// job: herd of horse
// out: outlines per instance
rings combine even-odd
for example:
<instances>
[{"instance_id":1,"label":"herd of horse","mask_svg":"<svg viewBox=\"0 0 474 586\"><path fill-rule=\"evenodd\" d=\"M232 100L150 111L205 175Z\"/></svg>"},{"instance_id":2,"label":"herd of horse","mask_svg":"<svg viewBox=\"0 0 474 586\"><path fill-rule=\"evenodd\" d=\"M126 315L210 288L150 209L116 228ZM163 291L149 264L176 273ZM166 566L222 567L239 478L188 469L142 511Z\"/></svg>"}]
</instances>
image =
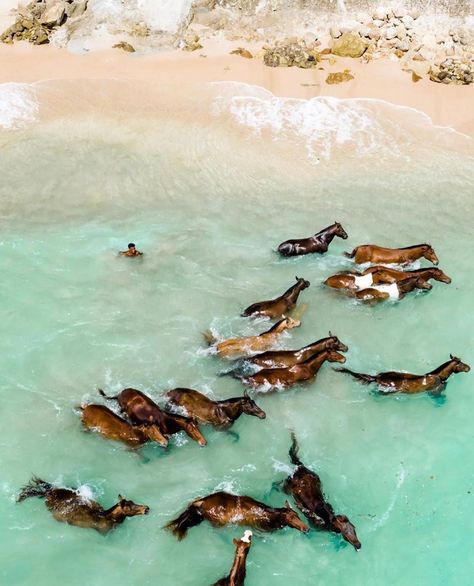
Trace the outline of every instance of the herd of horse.
<instances>
[{"instance_id":1,"label":"herd of horse","mask_svg":"<svg viewBox=\"0 0 474 586\"><path fill-rule=\"evenodd\" d=\"M228 430L243 413L263 420L267 416L245 390L242 396L224 400L213 400L195 389L177 388L164 393L165 407L161 407L147 395L136 389L126 388L117 395L108 397L100 388L99 392L106 400L118 403L120 414L102 404L88 404L80 407L82 423L85 429L97 432L106 438L124 443L130 448L136 449L151 441L166 449L172 435L183 432L203 447L207 443L199 425L209 425L219 430ZM233 362L233 369L220 374L230 374L258 393L269 393L313 380L325 362L345 363L348 347L330 331L328 336L296 350L276 349L282 332L301 326L301 321L288 315L296 308L299 296L311 283L296 276L296 282L277 298L252 304L242 312L245 317L263 317L277 321L272 327L258 335L218 341L209 331L204 336L215 355ZM263 531L272 531L288 527L306 533L310 527L339 534L358 551L361 547L355 527L345 515L337 514L324 496L320 478L300 460L297 440L293 432L289 456L295 470L283 481L274 485L290 495L310 524L305 524L287 500L282 508L275 508L246 495L240 496L221 491L193 500L180 515L165 526L179 539L183 539L190 528L206 520L214 526L241 525ZM431 289L430 279L449 284L452 280L440 269L432 267L410 270L409 265L422 257L437 265L438 259L431 245L421 244L404 248L391 249L373 245L358 246L347 256L357 264L371 263L366 269L340 272L326 279L325 285L365 302L399 299L415 289ZM86 499L75 490L57 487L34 476L19 494L18 501L31 497L44 498L48 508L57 520L81 527L93 528L105 535L128 517L147 514L150 507L137 504L120 496L118 502L107 510L97 502ZM450 359L436 369L421 375L402 372L358 373L344 367L336 370L350 375L365 384L375 383L380 394L404 393L411 394L426 392L436 395L444 390L451 374L470 371L470 367L452 354ZM347 234L339 223L335 223L309 238L287 241L279 245L278 251L283 257L326 252L334 237L347 238ZM213 585L240 586L244 584L247 556L251 546L252 531L245 531L243 538L233 541L236 547L233 565L228 575Z\"/></svg>"}]
</instances>

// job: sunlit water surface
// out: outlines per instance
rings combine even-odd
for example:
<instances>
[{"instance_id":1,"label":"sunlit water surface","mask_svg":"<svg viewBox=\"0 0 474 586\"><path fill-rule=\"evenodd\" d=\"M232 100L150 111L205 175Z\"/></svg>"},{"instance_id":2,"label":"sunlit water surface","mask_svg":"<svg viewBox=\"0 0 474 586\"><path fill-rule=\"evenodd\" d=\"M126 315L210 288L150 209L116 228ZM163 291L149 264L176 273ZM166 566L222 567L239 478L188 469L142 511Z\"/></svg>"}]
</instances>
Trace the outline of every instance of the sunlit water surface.
<instances>
[{"instance_id":1,"label":"sunlit water surface","mask_svg":"<svg viewBox=\"0 0 474 586\"><path fill-rule=\"evenodd\" d=\"M0 283L2 335L0 342L0 443L2 467L0 482L0 575L5 585L59 586L208 585L229 572L240 528L215 529L203 522L180 543L162 527L193 499L223 488L281 506L286 496L270 488L291 471L288 456L291 429L297 433L303 461L320 474L329 502L355 524L363 547L359 554L335 535L313 531L306 536L291 529L255 536L248 560L247 585L471 585L473 573L473 374L452 377L443 401L426 396L381 397L326 365L313 383L257 400L268 416L264 421L244 416L233 426L239 437L205 428L207 448L176 436L167 452L151 445L141 450L142 458L118 444L82 431L76 406L98 401L97 386L112 394L127 386L141 389L160 401L160 392L176 386L193 387L219 399L241 394L240 382L215 375L228 365L207 354L201 333L208 328L222 337L259 333L271 324L238 317L245 305L280 294L300 275L312 283L300 298L307 305L300 328L282 338L282 346L297 348L335 331L348 346L347 367L366 372L385 370L430 371L454 354L474 364L472 294L473 149L471 140L434 127L419 113L371 101L279 100L258 89L228 83L189 91L106 82L58 83L3 88L6 98L17 91L15 117L0 130ZM434 246L452 285L434 283L433 291L375 307L361 306L321 285L329 274L352 265L341 253L367 241L399 247L426 241ZM56 522L38 498L15 504L16 493L32 474L68 486L81 486L108 508L120 493L151 508L149 516L130 519L108 536ZM327 255L282 260L274 251L280 241L313 233L338 219L350 235L346 242L336 238ZM146 253L142 260L118 258L116 252L132 240Z\"/></svg>"}]
</instances>

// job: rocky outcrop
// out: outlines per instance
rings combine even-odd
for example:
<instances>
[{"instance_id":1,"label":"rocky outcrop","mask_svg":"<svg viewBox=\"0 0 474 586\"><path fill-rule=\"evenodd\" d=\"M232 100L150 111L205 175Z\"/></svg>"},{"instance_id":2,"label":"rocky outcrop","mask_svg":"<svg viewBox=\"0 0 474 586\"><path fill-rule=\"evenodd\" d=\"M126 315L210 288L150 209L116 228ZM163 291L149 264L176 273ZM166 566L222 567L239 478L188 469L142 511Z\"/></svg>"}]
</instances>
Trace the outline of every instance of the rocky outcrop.
<instances>
[{"instance_id":1,"label":"rocky outcrop","mask_svg":"<svg viewBox=\"0 0 474 586\"><path fill-rule=\"evenodd\" d=\"M87 10L87 0L34 0L20 11L14 24L4 31L0 38L3 43L13 43L14 41L25 40L34 44L39 45L49 43L51 34L59 27L63 25L69 18L74 18L82 15Z\"/></svg>"},{"instance_id":2,"label":"rocky outcrop","mask_svg":"<svg viewBox=\"0 0 474 586\"><path fill-rule=\"evenodd\" d=\"M348 32L333 41L332 52L336 56L356 58L361 57L367 48L367 43L363 40L359 34Z\"/></svg>"},{"instance_id":3,"label":"rocky outcrop","mask_svg":"<svg viewBox=\"0 0 474 586\"><path fill-rule=\"evenodd\" d=\"M439 83L461 85L468 85L474 82L474 63L470 62L451 59L447 59L437 66L433 66L430 70L430 80Z\"/></svg>"},{"instance_id":4,"label":"rocky outcrop","mask_svg":"<svg viewBox=\"0 0 474 586\"><path fill-rule=\"evenodd\" d=\"M299 40L295 38L281 40L273 46L265 46L264 49L263 59L265 64L270 67L297 67L306 69L316 67L320 59L320 54L317 49L317 42L308 45L304 40Z\"/></svg>"},{"instance_id":5,"label":"rocky outcrop","mask_svg":"<svg viewBox=\"0 0 474 586\"><path fill-rule=\"evenodd\" d=\"M130 43L123 41L120 42L112 46L112 48L116 48L121 49L127 52L135 52L135 49Z\"/></svg>"},{"instance_id":6,"label":"rocky outcrop","mask_svg":"<svg viewBox=\"0 0 474 586\"><path fill-rule=\"evenodd\" d=\"M354 77L348 69L346 69L342 72L337 72L331 73L327 76L326 81L327 84L337 84L349 81L353 79L354 79Z\"/></svg>"}]
</instances>

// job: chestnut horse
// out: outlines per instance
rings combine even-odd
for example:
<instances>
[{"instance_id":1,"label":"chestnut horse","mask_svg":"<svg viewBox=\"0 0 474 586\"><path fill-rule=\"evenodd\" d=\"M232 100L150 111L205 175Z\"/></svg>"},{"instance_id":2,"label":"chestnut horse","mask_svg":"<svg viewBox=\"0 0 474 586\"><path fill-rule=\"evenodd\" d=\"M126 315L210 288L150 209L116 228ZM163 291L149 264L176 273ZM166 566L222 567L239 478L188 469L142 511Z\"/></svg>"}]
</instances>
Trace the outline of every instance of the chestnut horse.
<instances>
[{"instance_id":1,"label":"chestnut horse","mask_svg":"<svg viewBox=\"0 0 474 586\"><path fill-rule=\"evenodd\" d=\"M168 440L162 433L157 425L132 425L120 417L115 413L103 405L97 405L92 404L81 407L83 426L90 430L96 431L109 439L120 441L132 447L139 447L147 442L152 441L156 442L163 447L168 446Z\"/></svg>"},{"instance_id":2,"label":"chestnut horse","mask_svg":"<svg viewBox=\"0 0 474 586\"><path fill-rule=\"evenodd\" d=\"M333 239L337 236L343 239L347 239L348 237L341 224L335 221L334 224L325 228L316 234L308 238L288 240L280 244L277 249L280 254L284 256L290 256L303 255L311 253L317 253L321 254L327 252L329 246Z\"/></svg>"},{"instance_id":3,"label":"chestnut horse","mask_svg":"<svg viewBox=\"0 0 474 586\"><path fill-rule=\"evenodd\" d=\"M276 318L280 318L291 311L296 305L299 296L302 291L310 286L310 282L305 280L306 279L296 277L297 282L288 289L285 293L273 300L258 302L249 306L243 311L242 316L247 317L254 317L265 316L272 319Z\"/></svg>"},{"instance_id":4,"label":"chestnut horse","mask_svg":"<svg viewBox=\"0 0 474 586\"><path fill-rule=\"evenodd\" d=\"M128 517L147 514L150 508L145 505L138 505L132 501L124 499L121 495L118 496L119 502L105 511L102 506L95 501L85 499L75 490L57 487L34 476L30 481L21 491L17 500L20 502L30 497L45 498L47 507L57 521L63 522L84 528L92 528L103 534L107 533L123 522Z\"/></svg>"},{"instance_id":5,"label":"chestnut horse","mask_svg":"<svg viewBox=\"0 0 474 586\"><path fill-rule=\"evenodd\" d=\"M252 375L246 376L235 375L236 378L240 378L243 383L250 386L257 387L263 385L269 385L272 387L288 387L298 383L308 381L314 378L325 361L343 363L347 360L343 355L334 350L326 350L311 357L303 363L293 365L289 368L264 369Z\"/></svg>"},{"instance_id":6,"label":"chestnut horse","mask_svg":"<svg viewBox=\"0 0 474 586\"><path fill-rule=\"evenodd\" d=\"M434 250L429 244L420 244L402 248L386 248L371 244L366 245L361 245L353 249L351 253L344 253L346 257L351 258L358 264L362 264L368 262L374 263L395 264L409 264L423 257L436 265L438 264L438 259Z\"/></svg>"},{"instance_id":7,"label":"chestnut horse","mask_svg":"<svg viewBox=\"0 0 474 586\"><path fill-rule=\"evenodd\" d=\"M283 487L285 492L293 497L298 507L316 529L320 529L341 534L343 538L357 550L361 549L361 545L354 526L345 515L336 515L332 507L326 500L322 491L322 484L320 478L316 473L304 466L298 456L298 445L294 434L292 434L292 445L289 452L290 460L297 467L294 471L286 480Z\"/></svg>"},{"instance_id":8,"label":"chestnut horse","mask_svg":"<svg viewBox=\"0 0 474 586\"><path fill-rule=\"evenodd\" d=\"M249 364L265 368L288 368L296 364L300 364L312 356L326 350L335 350L341 352L348 352L348 347L339 340L338 337L329 332L329 337L323 338L298 350L293 350L269 351L247 359L246 360Z\"/></svg>"},{"instance_id":9,"label":"chestnut horse","mask_svg":"<svg viewBox=\"0 0 474 586\"><path fill-rule=\"evenodd\" d=\"M107 399L118 401L120 408L129 418L135 425L156 425L166 437L184 431L189 437L203 446L207 443L195 422L188 418L164 411L150 398L139 390L128 388L122 391L116 396L108 396L99 388L99 393Z\"/></svg>"},{"instance_id":10,"label":"chestnut horse","mask_svg":"<svg viewBox=\"0 0 474 586\"><path fill-rule=\"evenodd\" d=\"M385 372L374 375L354 372L346 368L336 369L340 372L348 373L364 384L377 383L380 394L389 394L398 393L413 394L425 392L429 392L435 394L441 393L446 387L448 378L454 373L469 372L471 368L455 356L450 355L450 360L444 363L437 368L423 375L419 375L401 372Z\"/></svg>"},{"instance_id":11,"label":"chestnut horse","mask_svg":"<svg viewBox=\"0 0 474 586\"><path fill-rule=\"evenodd\" d=\"M167 392L166 395L171 404L184 408L188 417L203 424L209 424L220 429L227 429L244 413L248 415L255 416L261 419L265 419L266 415L264 411L258 407L245 391L244 396L218 401L213 401L203 394L193 389L176 388Z\"/></svg>"},{"instance_id":12,"label":"chestnut horse","mask_svg":"<svg viewBox=\"0 0 474 586\"><path fill-rule=\"evenodd\" d=\"M374 285L371 287L354 292L350 291L354 297L362 301L384 301L388 299L396 300L401 299L407 294L416 289L428 290L432 290L432 285L422 278L414 276L390 284L382 285Z\"/></svg>"},{"instance_id":13,"label":"chestnut horse","mask_svg":"<svg viewBox=\"0 0 474 586\"><path fill-rule=\"evenodd\" d=\"M186 536L188 529L199 524L205 520L209 521L214 527L222 527L229 524L243 525L266 531L272 531L289 526L305 533L309 530L308 526L302 522L296 513L286 501L284 508L273 508L248 496L238 496L224 492L217 492L203 498L197 499L191 503L181 515L166 525L166 528L171 530L180 540Z\"/></svg>"},{"instance_id":14,"label":"chestnut horse","mask_svg":"<svg viewBox=\"0 0 474 586\"><path fill-rule=\"evenodd\" d=\"M364 289L376 285L393 283L411 277L416 276L428 281L432 279L448 284L451 283L451 279L440 269L432 267L408 271L404 271L377 265L368 268L361 273L350 271L341 272L331 276L323 283L331 288L344 289Z\"/></svg>"},{"instance_id":15,"label":"chestnut horse","mask_svg":"<svg viewBox=\"0 0 474 586\"><path fill-rule=\"evenodd\" d=\"M245 581L246 573L246 559L251 546L252 531L246 530L240 540L234 539L233 542L236 548L233 565L229 574L212 585L213 586L243 586Z\"/></svg>"},{"instance_id":16,"label":"chestnut horse","mask_svg":"<svg viewBox=\"0 0 474 586\"><path fill-rule=\"evenodd\" d=\"M210 333L205 334L206 340L215 347L218 356L228 358L236 358L250 355L270 349L276 343L278 338L284 330L299 327L301 323L299 320L295 320L289 317L286 317L279 321L268 330L259 335L241 338L229 339L218 343Z\"/></svg>"}]
</instances>

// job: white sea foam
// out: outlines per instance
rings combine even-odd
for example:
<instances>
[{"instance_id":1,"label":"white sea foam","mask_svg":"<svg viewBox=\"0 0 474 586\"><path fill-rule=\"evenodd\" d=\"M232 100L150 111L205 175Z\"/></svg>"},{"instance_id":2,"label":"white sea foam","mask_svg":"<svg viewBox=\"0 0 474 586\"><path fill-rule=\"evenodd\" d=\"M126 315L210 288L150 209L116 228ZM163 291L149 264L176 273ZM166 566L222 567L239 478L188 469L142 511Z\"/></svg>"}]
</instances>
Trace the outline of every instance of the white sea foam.
<instances>
[{"instance_id":1,"label":"white sea foam","mask_svg":"<svg viewBox=\"0 0 474 586\"><path fill-rule=\"evenodd\" d=\"M6 129L22 128L32 123L36 120L39 110L39 106L34 88L27 84L10 82L11 83L0 84L0 127Z\"/></svg>"}]
</instances>

